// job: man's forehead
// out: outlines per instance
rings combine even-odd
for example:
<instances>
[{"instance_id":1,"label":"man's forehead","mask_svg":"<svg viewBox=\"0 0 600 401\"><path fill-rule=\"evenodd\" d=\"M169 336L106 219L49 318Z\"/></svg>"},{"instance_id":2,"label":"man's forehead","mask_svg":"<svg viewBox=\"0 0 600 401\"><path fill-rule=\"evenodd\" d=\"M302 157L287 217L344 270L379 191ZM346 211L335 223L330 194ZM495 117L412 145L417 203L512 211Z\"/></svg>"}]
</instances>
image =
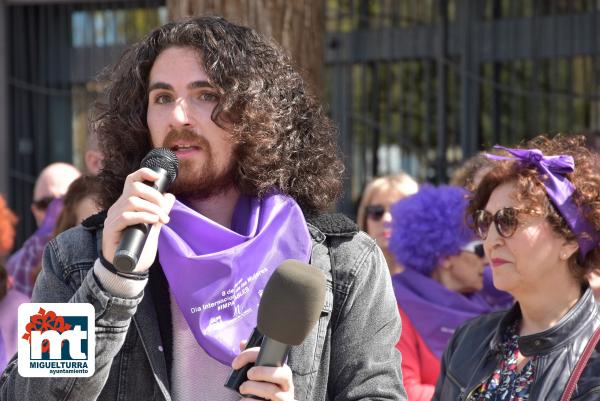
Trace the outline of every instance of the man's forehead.
<instances>
[{"instance_id":1,"label":"man's forehead","mask_svg":"<svg viewBox=\"0 0 600 401\"><path fill-rule=\"evenodd\" d=\"M189 84L194 81L204 81L208 79L203 63L201 55L196 49L188 47L169 47L160 52L153 64L149 76L149 85L160 82L169 84L171 80L187 79ZM181 74L185 71L185 75ZM192 77L190 74L194 74Z\"/></svg>"}]
</instances>

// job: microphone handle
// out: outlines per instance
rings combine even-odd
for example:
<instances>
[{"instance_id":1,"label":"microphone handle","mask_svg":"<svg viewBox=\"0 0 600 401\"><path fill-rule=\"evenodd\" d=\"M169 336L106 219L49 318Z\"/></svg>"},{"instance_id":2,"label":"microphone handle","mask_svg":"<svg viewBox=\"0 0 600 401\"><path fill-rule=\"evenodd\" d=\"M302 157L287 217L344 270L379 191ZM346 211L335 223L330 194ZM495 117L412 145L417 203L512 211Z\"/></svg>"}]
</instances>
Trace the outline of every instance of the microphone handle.
<instances>
[{"instance_id":1,"label":"microphone handle","mask_svg":"<svg viewBox=\"0 0 600 401\"><path fill-rule=\"evenodd\" d=\"M255 365L257 366L281 367L284 363L291 347L287 344L279 342L268 337L264 336ZM249 394L241 394L246 398L261 400L265 400L263 398Z\"/></svg>"},{"instance_id":2,"label":"microphone handle","mask_svg":"<svg viewBox=\"0 0 600 401\"><path fill-rule=\"evenodd\" d=\"M127 227L124 232L114 257L113 264L117 270L126 273L132 272L135 268L138 262L147 238L150 227L148 224L142 223ZM160 174L159 179L154 182L148 181L143 181L143 183L156 189L161 193L165 192L169 184L167 171L160 167L153 166L149 168Z\"/></svg>"},{"instance_id":3,"label":"microphone handle","mask_svg":"<svg viewBox=\"0 0 600 401\"><path fill-rule=\"evenodd\" d=\"M248 380L247 375L248 370L256 364L251 363L246 365L239 369L232 371L224 386L234 391L239 393L239 387L244 381ZM254 328L248 341L246 347L247 348L260 347L263 340L263 336L257 328Z\"/></svg>"},{"instance_id":4,"label":"microphone handle","mask_svg":"<svg viewBox=\"0 0 600 401\"><path fill-rule=\"evenodd\" d=\"M135 269L142 251L145 244L150 227L148 224L142 223L128 227L124 232L114 257L113 264L117 270L127 273L131 272Z\"/></svg>"},{"instance_id":5,"label":"microphone handle","mask_svg":"<svg viewBox=\"0 0 600 401\"><path fill-rule=\"evenodd\" d=\"M288 344L282 343L266 336L264 336L256 362L256 366L282 367L284 363L291 347Z\"/></svg>"}]
</instances>

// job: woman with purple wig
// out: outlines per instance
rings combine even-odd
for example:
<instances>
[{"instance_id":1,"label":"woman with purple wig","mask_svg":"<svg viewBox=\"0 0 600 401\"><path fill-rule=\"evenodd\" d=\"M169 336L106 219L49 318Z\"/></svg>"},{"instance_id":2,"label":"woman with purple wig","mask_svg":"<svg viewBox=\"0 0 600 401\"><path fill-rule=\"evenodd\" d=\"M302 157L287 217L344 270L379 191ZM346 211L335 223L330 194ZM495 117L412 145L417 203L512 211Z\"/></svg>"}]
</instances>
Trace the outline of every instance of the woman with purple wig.
<instances>
[{"instance_id":1,"label":"woman with purple wig","mask_svg":"<svg viewBox=\"0 0 600 401\"><path fill-rule=\"evenodd\" d=\"M481 316L459 327L451 339L442 359L441 371L433 399L437 401L517 401L600 400L600 356L598 345L600 334L600 311L585 276L600 267L600 158L585 148L585 138L557 136L553 139L538 137L516 150L497 146L494 154L488 156L494 163L473 194L467 210L474 228L484 242L485 253L492 266L494 286L510 293L517 301L510 310Z\"/></svg>"},{"instance_id":2,"label":"woman with purple wig","mask_svg":"<svg viewBox=\"0 0 600 401\"><path fill-rule=\"evenodd\" d=\"M403 324L402 335L397 345L402 355L402 368L404 384L410 401L429 401L434 394L434 386L439 374L441 356L452 334L459 324L469 319L491 311L490 307L478 293L483 288L483 272L485 264L482 244L464 220L468 192L463 188L451 186L423 186L418 193L400 201L392 207L393 223L390 248L398 261L405 266L405 271L392 277L395 292Z\"/></svg>"}]
</instances>

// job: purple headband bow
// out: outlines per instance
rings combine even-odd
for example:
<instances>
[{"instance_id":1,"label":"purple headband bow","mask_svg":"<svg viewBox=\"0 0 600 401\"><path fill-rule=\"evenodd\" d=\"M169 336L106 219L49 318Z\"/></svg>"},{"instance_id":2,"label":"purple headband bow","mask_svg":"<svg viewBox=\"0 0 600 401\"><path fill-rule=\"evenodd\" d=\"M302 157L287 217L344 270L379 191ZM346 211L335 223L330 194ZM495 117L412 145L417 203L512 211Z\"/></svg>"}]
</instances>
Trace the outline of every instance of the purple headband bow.
<instances>
[{"instance_id":1,"label":"purple headband bow","mask_svg":"<svg viewBox=\"0 0 600 401\"><path fill-rule=\"evenodd\" d=\"M600 241L600 235L580 211L572 198L575 188L565 175L574 171L575 166L573 157L568 155L546 156L538 149L512 149L495 144L494 149L502 149L516 157L507 157L498 155L486 154L488 158L496 160L515 160L536 167L541 176L546 178L543 183L548 196L567 223L570 228L577 237L577 241L579 245L579 260L581 264L588 252L598 245Z\"/></svg>"}]
</instances>

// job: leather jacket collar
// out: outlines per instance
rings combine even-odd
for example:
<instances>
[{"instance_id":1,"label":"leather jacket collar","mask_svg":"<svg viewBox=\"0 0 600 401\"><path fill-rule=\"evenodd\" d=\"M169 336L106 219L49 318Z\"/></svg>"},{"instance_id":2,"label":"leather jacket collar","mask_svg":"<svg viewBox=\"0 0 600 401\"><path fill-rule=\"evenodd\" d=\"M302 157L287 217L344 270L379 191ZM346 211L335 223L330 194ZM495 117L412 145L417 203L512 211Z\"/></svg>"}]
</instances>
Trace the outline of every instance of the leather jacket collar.
<instances>
[{"instance_id":1,"label":"leather jacket collar","mask_svg":"<svg viewBox=\"0 0 600 401\"><path fill-rule=\"evenodd\" d=\"M593 302L593 291L587 286L582 289L584 292L582 296L574 306L561 319L558 324L551 328L542 332L530 335L520 337L518 341L519 351L526 356L530 356L544 354L548 353L559 347L563 346L573 338L577 336L581 328L594 318L595 302ZM490 344L491 351L498 352L502 342L502 338L508 326L521 319L521 312L519 304L517 302L500 321Z\"/></svg>"}]
</instances>

